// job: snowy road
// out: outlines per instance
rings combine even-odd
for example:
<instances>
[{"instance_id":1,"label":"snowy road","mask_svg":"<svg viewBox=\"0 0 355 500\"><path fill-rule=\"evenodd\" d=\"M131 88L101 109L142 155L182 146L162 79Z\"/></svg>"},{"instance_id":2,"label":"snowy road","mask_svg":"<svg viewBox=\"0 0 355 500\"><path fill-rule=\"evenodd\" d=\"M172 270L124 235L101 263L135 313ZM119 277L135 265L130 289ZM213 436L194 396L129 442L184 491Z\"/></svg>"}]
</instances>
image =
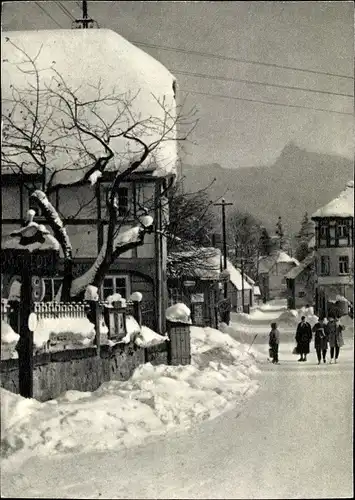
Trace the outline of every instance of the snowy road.
<instances>
[{"instance_id":1,"label":"snowy road","mask_svg":"<svg viewBox=\"0 0 355 500\"><path fill-rule=\"evenodd\" d=\"M284 343L281 348L279 367L264 363L260 377L262 387L246 404L244 408L229 412L184 434L174 434L143 446L122 451L69 456L65 458L33 459L23 467L20 476L2 478L2 496L38 497L77 498L309 498L353 497L352 467L353 373L353 339L345 337L346 346L342 349L339 365L316 365L315 355L311 354L307 363L297 363L297 357L290 355L293 345ZM266 354L268 346L259 346Z\"/></svg>"}]
</instances>

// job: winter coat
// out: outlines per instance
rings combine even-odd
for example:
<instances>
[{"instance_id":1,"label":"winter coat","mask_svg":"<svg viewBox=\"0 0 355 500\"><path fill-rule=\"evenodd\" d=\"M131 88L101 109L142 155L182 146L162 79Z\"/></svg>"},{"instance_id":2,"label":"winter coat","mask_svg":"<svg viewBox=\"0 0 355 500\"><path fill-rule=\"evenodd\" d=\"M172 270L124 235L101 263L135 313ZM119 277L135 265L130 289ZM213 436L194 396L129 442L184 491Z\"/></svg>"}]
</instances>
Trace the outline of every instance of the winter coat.
<instances>
[{"instance_id":1,"label":"winter coat","mask_svg":"<svg viewBox=\"0 0 355 500\"><path fill-rule=\"evenodd\" d=\"M334 348L337 344L340 347L344 346L344 342L342 333L343 327L340 325L332 321L327 324L326 329L327 334L330 348Z\"/></svg>"},{"instance_id":2,"label":"winter coat","mask_svg":"<svg viewBox=\"0 0 355 500\"><path fill-rule=\"evenodd\" d=\"M269 346L272 347L279 344L280 337L280 333L278 329L273 329L270 331L269 338Z\"/></svg>"},{"instance_id":3,"label":"winter coat","mask_svg":"<svg viewBox=\"0 0 355 500\"><path fill-rule=\"evenodd\" d=\"M314 345L315 349L327 350L328 344L328 337L326 327L327 326L318 322L314 326L312 330L315 334L314 339Z\"/></svg>"},{"instance_id":4,"label":"winter coat","mask_svg":"<svg viewBox=\"0 0 355 500\"><path fill-rule=\"evenodd\" d=\"M310 324L306 322L304 323L300 322L298 325L296 333L297 350L302 356L302 354L306 355L309 354L310 350L310 343L312 339L312 329Z\"/></svg>"},{"instance_id":5,"label":"winter coat","mask_svg":"<svg viewBox=\"0 0 355 500\"><path fill-rule=\"evenodd\" d=\"M303 344L310 343L312 339L312 330L311 325L307 322L304 323L300 322L297 327L296 336L296 342L299 343Z\"/></svg>"}]
</instances>

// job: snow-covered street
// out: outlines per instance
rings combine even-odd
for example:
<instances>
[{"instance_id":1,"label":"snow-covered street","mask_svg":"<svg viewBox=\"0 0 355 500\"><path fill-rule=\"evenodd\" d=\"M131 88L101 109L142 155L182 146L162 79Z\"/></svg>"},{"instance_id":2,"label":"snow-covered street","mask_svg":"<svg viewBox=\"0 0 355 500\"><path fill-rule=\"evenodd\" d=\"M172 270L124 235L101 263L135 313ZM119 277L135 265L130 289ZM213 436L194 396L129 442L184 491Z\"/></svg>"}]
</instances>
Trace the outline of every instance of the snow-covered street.
<instances>
[{"instance_id":1,"label":"snow-covered street","mask_svg":"<svg viewBox=\"0 0 355 500\"><path fill-rule=\"evenodd\" d=\"M353 377L353 329L349 326L344 333L345 345L341 351L338 365L317 364L313 347L307 363L297 363L297 356L292 355L294 331L292 325L279 325L283 336L280 347L280 365L275 366L267 362L267 342L265 336L269 320L279 316L285 308L263 306L245 319L243 327L246 337L259 330L256 347L259 352L260 373L256 375L260 383L260 389L244 403L212 420L208 420L183 432L170 433L133 447L100 451L94 450L62 456L34 456L13 474L7 472L2 479L3 496L69 498L300 498L351 497L353 492L352 467ZM241 326L241 322L232 324L237 331Z\"/></svg>"}]
</instances>

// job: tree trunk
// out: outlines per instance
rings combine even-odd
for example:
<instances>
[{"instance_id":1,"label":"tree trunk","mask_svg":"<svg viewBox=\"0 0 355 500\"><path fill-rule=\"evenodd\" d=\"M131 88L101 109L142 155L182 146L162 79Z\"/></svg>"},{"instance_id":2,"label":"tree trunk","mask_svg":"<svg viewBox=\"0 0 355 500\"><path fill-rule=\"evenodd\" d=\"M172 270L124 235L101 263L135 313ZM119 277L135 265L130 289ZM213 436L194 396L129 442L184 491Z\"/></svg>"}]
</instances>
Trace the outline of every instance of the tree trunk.
<instances>
[{"instance_id":1,"label":"tree trunk","mask_svg":"<svg viewBox=\"0 0 355 500\"><path fill-rule=\"evenodd\" d=\"M73 267L72 248L67 231L58 213L49 200L44 192L40 190L37 190L31 194L31 198L41 210L44 214L48 223L52 230L54 235L61 245L64 257L64 268L61 300L65 302L70 302L70 291L73 279L72 271Z\"/></svg>"}]
</instances>

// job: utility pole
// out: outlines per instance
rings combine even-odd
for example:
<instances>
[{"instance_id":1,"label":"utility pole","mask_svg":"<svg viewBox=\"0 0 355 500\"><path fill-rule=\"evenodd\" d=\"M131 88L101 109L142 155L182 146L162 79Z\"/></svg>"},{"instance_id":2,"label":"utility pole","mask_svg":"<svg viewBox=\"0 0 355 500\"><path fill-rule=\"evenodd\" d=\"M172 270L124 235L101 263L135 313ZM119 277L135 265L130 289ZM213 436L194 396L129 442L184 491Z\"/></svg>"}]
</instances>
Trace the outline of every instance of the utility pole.
<instances>
[{"instance_id":1,"label":"utility pole","mask_svg":"<svg viewBox=\"0 0 355 500\"><path fill-rule=\"evenodd\" d=\"M242 255L241 260L241 267L242 285L242 309L244 313L245 307L245 302L244 291L245 293L244 286L244 258Z\"/></svg>"},{"instance_id":2,"label":"utility pole","mask_svg":"<svg viewBox=\"0 0 355 500\"><path fill-rule=\"evenodd\" d=\"M223 265L225 271L227 268L227 252L226 231L226 222L225 211L225 207L233 205L233 203L227 203L223 197L221 203L216 203L213 205L217 206L221 206L222 208L222 224L223 246L223 256L224 258ZM227 284L226 282L224 285L224 296L226 299L228 295Z\"/></svg>"},{"instance_id":3,"label":"utility pole","mask_svg":"<svg viewBox=\"0 0 355 500\"><path fill-rule=\"evenodd\" d=\"M88 28L88 18L87 5L87 1L85 0L83 0L82 4L83 16L83 28L86 29Z\"/></svg>"},{"instance_id":4,"label":"utility pole","mask_svg":"<svg viewBox=\"0 0 355 500\"><path fill-rule=\"evenodd\" d=\"M78 19L76 19L73 23L72 28L81 29L99 28L99 27L98 23L94 20L88 17L88 4L87 0L83 0L82 3L82 18Z\"/></svg>"}]
</instances>

